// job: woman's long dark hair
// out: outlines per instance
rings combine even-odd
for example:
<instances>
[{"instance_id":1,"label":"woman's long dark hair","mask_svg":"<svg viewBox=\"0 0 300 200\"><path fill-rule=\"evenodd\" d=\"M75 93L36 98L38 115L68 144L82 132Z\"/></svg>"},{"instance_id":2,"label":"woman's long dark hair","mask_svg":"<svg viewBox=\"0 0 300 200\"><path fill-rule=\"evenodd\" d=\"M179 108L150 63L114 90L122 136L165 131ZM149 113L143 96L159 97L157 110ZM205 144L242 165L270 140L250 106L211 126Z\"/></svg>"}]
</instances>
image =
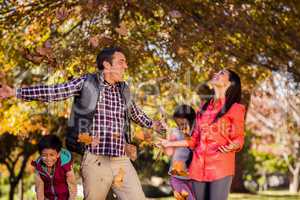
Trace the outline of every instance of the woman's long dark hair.
<instances>
[{"instance_id":1,"label":"woman's long dark hair","mask_svg":"<svg viewBox=\"0 0 300 200\"><path fill-rule=\"evenodd\" d=\"M225 97L225 103L221 110L218 112L215 118L212 123L216 122L219 119L228 112L228 111L234 103L240 103L241 99L241 82L239 76L235 72L231 70L227 70L229 73L229 79L230 83L231 83L226 92ZM207 101L202 107L200 113L201 116L207 109L209 104L214 97L212 97L207 100Z\"/></svg>"}]
</instances>

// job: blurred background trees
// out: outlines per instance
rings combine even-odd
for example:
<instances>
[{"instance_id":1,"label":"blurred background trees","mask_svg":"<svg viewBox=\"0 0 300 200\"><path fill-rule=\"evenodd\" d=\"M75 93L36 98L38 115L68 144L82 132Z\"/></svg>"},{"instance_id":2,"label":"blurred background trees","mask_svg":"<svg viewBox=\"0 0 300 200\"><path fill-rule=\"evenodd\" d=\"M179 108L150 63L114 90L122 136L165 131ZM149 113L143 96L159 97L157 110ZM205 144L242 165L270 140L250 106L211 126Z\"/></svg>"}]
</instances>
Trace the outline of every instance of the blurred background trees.
<instances>
[{"instance_id":1,"label":"blurred background trees","mask_svg":"<svg viewBox=\"0 0 300 200\"><path fill-rule=\"evenodd\" d=\"M233 184L233 191L245 191L243 181L252 176L256 182L279 168L291 175L290 184L291 191L297 191L299 187L299 149L299 94L293 92L298 90L300 55L299 19L300 1L238 0L211 1L205 0L196 1L170 0L161 1L153 0L84 0L10 1L2 0L0 6L0 65L1 69L0 78L1 85L8 85L16 87L38 84L54 84L63 82L86 73L95 71L95 57L101 48L114 45L123 47L128 59L129 67L127 76L137 102L153 118L170 117L175 106L180 103L188 103L197 108L207 93L204 84L211 74L223 68L229 68L238 72L242 79L243 91L243 102L250 107L247 115L248 145L238 156L237 174ZM63 136L69 111L71 100L47 104L35 102L21 102L15 99L9 99L1 102L0 113L0 134L4 136L8 133L25 139L34 134L56 133ZM155 163L153 157L156 151L146 145L140 148L140 157L145 159L138 161L137 167L143 164L147 167L139 169L140 175L146 179L153 174L161 175L166 174L168 157L160 156ZM275 159L272 165L266 169L266 162ZM136 133L145 131L134 127ZM280 79L274 72L282 75ZM261 149L257 146L273 149ZM265 96L259 101L260 96Z\"/></svg>"}]
</instances>

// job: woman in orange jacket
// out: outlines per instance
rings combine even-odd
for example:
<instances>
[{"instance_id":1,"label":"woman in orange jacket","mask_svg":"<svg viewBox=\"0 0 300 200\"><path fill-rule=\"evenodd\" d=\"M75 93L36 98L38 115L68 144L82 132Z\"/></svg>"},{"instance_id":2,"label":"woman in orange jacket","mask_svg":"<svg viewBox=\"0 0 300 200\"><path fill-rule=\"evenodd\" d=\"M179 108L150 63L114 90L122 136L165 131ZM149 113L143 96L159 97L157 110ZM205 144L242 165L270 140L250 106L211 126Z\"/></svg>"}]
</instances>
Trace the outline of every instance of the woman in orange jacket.
<instances>
[{"instance_id":1,"label":"woman in orange jacket","mask_svg":"<svg viewBox=\"0 0 300 200\"><path fill-rule=\"evenodd\" d=\"M197 114L195 127L191 138L186 140L176 141L161 140L161 145L166 148L169 147L190 147L193 151L193 157L192 162L189 168L189 176L192 180L192 187L197 200L226 200L228 196L235 168L235 154L242 148L244 141L244 123L245 107L240 103L241 97L241 84L239 76L234 72L230 70L222 70L214 75L208 84L214 89L214 95L205 103L201 106Z\"/></svg>"}]
</instances>

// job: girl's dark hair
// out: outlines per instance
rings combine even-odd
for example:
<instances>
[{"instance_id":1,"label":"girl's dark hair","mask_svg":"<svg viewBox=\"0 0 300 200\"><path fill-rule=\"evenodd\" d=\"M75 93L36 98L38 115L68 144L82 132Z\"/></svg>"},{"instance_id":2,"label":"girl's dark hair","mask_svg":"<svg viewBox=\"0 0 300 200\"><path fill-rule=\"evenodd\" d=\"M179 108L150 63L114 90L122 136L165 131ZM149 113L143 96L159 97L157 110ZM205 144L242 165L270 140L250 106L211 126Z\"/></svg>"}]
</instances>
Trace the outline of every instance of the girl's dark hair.
<instances>
[{"instance_id":1,"label":"girl's dark hair","mask_svg":"<svg viewBox=\"0 0 300 200\"><path fill-rule=\"evenodd\" d=\"M218 112L213 122L214 123L215 122L224 115L225 115L234 103L240 103L241 99L241 83L240 78L238 75L238 74L231 70L227 70L229 73L229 80L231 83L229 87L226 92L225 97L225 103L221 110L221 111ZM206 111L208 106L210 102L214 97L212 97L207 100L207 101L202 107L200 113L201 115Z\"/></svg>"},{"instance_id":2,"label":"girl's dark hair","mask_svg":"<svg viewBox=\"0 0 300 200\"><path fill-rule=\"evenodd\" d=\"M114 53L119 52L123 53L123 50L121 48L117 47L111 47L109 48L103 48L98 54L96 59L97 67L100 71L104 69L103 62L106 61L110 63L111 65L112 63L112 61Z\"/></svg>"},{"instance_id":3,"label":"girl's dark hair","mask_svg":"<svg viewBox=\"0 0 300 200\"><path fill-rule=\"evenodd\" d=\"M193 126L195 120L196 114L194 110L191 106L185 104L181 104L183 105L180 105L176 107L174 112L173 114L173 118L184 118L188 120L189 122L190 127L194 127Z\"/></svg>"},{"instance_id":4,"label":"girl's dark hair","mask_svg":"<svg viewBox=\"0 0 300 200\"><path fill-rule=\"evenodd\" d=\"M61 152L60 151L62 147L62 143L60 139L56 135L50 134L51 135L46 135L42 137L38 144L38 150L40 154L44 149L53 149L57 151L57 152Z\"/></svg>"}]
</instances>

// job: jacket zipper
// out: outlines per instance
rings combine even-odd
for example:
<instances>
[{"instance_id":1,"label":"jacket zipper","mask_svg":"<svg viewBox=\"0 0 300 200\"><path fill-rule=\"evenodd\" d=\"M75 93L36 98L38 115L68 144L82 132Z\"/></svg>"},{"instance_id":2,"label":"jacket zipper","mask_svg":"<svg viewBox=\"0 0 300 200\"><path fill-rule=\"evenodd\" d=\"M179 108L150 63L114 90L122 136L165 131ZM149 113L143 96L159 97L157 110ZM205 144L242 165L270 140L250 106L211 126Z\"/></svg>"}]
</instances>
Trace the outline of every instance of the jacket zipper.
<instances>
[{"instance_id":1,"label":"jacket zipper","mask_svg":"<svg viewBox=\"0 0 300 200\"><path fill-rule=\"evenodd\" d=\"M57 194L56 194L54 186L54 175L55 171L54 171L53 175L48 174L43 172L44 171L39 171L39 173L45 175L45 176L49 176L50 177L51 189L52 192L54 196L54 200L58 200Z\"/></svg>"},{"instance_id":2,"label":"jacket zipper","mask_svg":"<svg viewBox=\"0 0 300 200\"><path fill-rule=\"evenodd\" d=\"M58 200L58 197L55 191L54 182L55 173L56 169L56 167L55 165L52 173L53 174L49 174L50 178L51 185L51 189L54 196L54 200Z\"/></svg>"},{"instance_id":3,"label":"jacket zipper","mask_svg":"<svg viewBox=\"0 0 300 200\"><path fill-rule=\"evenodd\" d=\"M57 196L55 192L54 183L54 175L52 175L51 177L50 175L51 183L51 189L54 196L54 200L58 200Z\"/></svg>"}]
</instances>

